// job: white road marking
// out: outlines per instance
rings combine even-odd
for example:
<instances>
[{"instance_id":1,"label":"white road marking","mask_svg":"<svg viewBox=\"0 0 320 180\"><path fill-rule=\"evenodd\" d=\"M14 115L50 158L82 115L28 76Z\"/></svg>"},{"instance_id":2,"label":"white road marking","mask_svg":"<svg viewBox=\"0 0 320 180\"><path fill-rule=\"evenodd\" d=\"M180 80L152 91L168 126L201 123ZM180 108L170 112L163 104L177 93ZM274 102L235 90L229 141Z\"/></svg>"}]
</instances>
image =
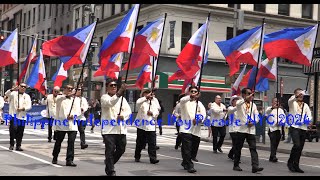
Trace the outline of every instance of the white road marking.
<instances>
[{"instance_id":1,"label":"white road marking","mask_svg":"<svg viewBox=\"0 0 320 180\"><path fill-rule=\"evenodd\" d=\"M16 153L30 158L41 162L47 164L48 164L55 167L62 167L62 166L54 164L51 163L51 162L38 158L34 156L29 155L25 153L17 151L13 151L11 152ZM0 145L0 148L10 151L8 149L8 147L5 147Z\"/></svg>"}]
</instances>

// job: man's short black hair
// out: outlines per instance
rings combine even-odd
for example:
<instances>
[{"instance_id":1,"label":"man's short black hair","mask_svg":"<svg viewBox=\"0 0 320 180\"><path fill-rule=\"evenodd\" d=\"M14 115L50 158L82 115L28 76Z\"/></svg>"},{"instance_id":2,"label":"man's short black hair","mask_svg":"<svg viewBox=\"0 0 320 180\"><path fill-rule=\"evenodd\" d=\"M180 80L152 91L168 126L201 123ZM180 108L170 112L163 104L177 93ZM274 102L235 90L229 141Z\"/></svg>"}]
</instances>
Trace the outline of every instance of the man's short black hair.
<instances>
[{"instance_id":1,"label":"man's short black hair","mask_svg":"<svg viewBox=\"0 0 320 180\"><path fill-rule=\"evenodd\" d=\"M298 91L302 91L302 89L300 88L298 88L294 90L294 94L295 93Z\"/></svg>"},{"instance_id":2,"label":"man's short black hair","mask_svg":"<svg viewBox=\"0 0 320 180\"><path fill-rule=\"evenodd\" d=\"M190 93L191 89L197 89L198 93L199 92L199 88L196 86L191 86L191 88L190 86L188 90Z\"/></svg>"},{"instance_id":3,"label":"man's short black hair","mask_svg":"<svg viewBox=\"0 0 320 180\"><path fill-rule=\"evenodd\" d=\"M248 89L249 90L251 91L251 89L249 88L243 88L241 91L242 94L246 94Z\"/></svg>"},{"instance_id":4,"label":"man's short black hair","mask_svg":"<svg viewBox=\"0 0 320 180\"><path fill-rule=\"evenodd\" d=\"M117 83L117 80L115 79L110 78L106 79L106 84L107 88L108 86L111 82L113 82Z\"/></svg>"}]
</instances>

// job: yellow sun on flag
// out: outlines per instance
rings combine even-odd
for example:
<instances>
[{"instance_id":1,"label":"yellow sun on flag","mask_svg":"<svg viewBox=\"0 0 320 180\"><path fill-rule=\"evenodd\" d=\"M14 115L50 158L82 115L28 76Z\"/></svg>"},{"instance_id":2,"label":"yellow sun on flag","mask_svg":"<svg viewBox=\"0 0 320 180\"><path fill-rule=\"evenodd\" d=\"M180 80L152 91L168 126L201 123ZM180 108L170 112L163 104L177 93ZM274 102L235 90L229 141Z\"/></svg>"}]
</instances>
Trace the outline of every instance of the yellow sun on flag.
<instances>
[{"instance_id":1,"label":"yellow sun on flag","mask_svg":"<svg viewBox=\"0 0 320 180\"><path fill-rule=\"evenodd\" d=\"M306 49L310 49L311 47L311 43L309 39L305 39L303 43L304 48Z\"/></svg>"},{"instance_id":2,"label":"yellow sun on flag","mask_svg":"<svg viewBox=\"0 0 320 180\"><path fill-rule=\"evenodd\" d=\"M260 46L260 40L258 39L256 39L253 44L251 48L254 50L259 48Z\"/></svg>"},{"instance_id":3,"label":"yellow sun on flag","mask_svg":"<svg viewBox=\"0 0 320 180\"><path fill-rule=\"evenodd\" d=\"M16 41L15 38L12 42L12 46L15 46L16 45Z\"/></svg>"},{"instance_id":4,"label":"yellow sun on flag","mask_svg":"<svg viewBox=\"0 0 320 180\"><path fill-rule=\"evenodd\" d=\"M116 59L116 62L120 62L121 58L121 56L119 54Z\"/></svg>"},{"instance_id":5,"label":"yellow sun on flag","mask_svg":"<svg viewBox=\"0 0 320 180\"><path fill-rule=\"evenodd\" d=\"M127 26L126 32L130 33L131 31L132 33L133 27L133 23L131 22L130 21L129 26Z\"/></svg>"},{"instance_id":6,"label":"yellow sun on flag","mask_svg":"<svg viewBox=\"0 0 320 180\"><path fill-rule=\"evenodd\" d=\"M41 71L43 67L43 64L41 62L39 65L39 71Z\"/></svg>"},{"instance_id":7,"label":"yellow sun on flag","mask_svg":"<svg viewBox=\"0 0 320 180\"><path fill-rule=\"evenodd\" d=\"M152 72L152 67L153 66L149 65L147 71L148 72Z\"/></svg>"},{"instance_id":8,"label":"yellow sun on flag","mask_svg":"<svg viewBox=\"0 0 320 180\"><path fill-rule=\"evenodd\" d=\"M272 59L268 61L268 65L270 68L273 64L273 59Z\"/></svg>"},{"instance_id":9,"label":"yellow sun on flag","mask_svg":"<svg viewBox=\"0 0 320 180\"><path fill-rule=\"evenodd\" d=\"M161 31L157 28L153 28L150 34L149 39L151 39L152 42L155 42L159 37L159 31Z\"/></svg>"}]
</instances>

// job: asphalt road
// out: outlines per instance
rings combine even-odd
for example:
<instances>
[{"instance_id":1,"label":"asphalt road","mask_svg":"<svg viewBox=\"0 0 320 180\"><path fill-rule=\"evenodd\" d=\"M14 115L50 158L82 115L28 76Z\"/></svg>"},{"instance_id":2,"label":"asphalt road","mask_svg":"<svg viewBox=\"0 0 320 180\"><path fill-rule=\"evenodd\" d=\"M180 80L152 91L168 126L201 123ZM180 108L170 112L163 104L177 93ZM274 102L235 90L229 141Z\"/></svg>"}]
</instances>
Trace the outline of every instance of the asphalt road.
<instances>
[{"instance_id":1,"label":"asphalt road","mask_svg":"<svg viewBox=\"0 0 320 180\"><path fill-rule=\"evenodd\" d=\"M150 164L146 149L144 150L141 158L141 162L134 162L134 155L136 132L136 128L129 128L127 136L127 143L126 152L115 166L116 171L118 176L182 176L274 176L309 176L320 175L320 158L301 157L300 164L300 168L306 171L304 174L290 172L286 165L289 154L284 154L278 153L277 156L280 162L272 163L268 161L269 155L269 151L258 150L260 166L265 168L262 172L256 173L251 173L251 164L250 153L247 148L243 148L240 167L244 170L242 172L232 171L233 162L227 158L227 153L231 146L224 145L222 149L224 153L213 154L212 149L212 144L207 142L201 141L197 158L200 162L195 162L196 173L191 174L184 170L181 165L181 151L174 149L175 139L175 134L164 133L162 136L157 135L157 144L161 148L157 151L157 155L160 162L157 164ZM90 133L90 127L87 127L86 135L89 147L85 150L80 149L79 132L75 145L75 157L74 162L79 166L75 167L69 167L65 166L65 160L67 141L67 137L63 142L57 165L51 164L54 142L47 142L47 129L43 130L37 129L35 130L30 127L26 127L24 134L22 145L23 151L9 151L9 134L8 127L4 125L0 125L0 175L4 176L8 175L23 176L105 176L104 167L104 146L100 132L97 127L94 133Z\"/></svg>"}]
</instances>

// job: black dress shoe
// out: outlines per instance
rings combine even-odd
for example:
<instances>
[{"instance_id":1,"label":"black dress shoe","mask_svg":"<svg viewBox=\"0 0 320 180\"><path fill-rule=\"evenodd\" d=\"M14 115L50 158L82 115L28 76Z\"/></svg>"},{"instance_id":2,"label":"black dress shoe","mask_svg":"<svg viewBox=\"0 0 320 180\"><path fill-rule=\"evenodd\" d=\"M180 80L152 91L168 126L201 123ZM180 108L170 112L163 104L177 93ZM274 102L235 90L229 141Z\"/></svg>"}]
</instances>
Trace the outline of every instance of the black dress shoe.
<instances>
[{"instance_id":1,"label":"black dress shoe","mask_svg":"<svg viewBox=\"0 0 320 180\"><path fill-rule=\"evenodd\" d=\"M88 147L88 144L83 144L85 145L81 145L81 149L84 149Z\"/></svg>"},{"instance_id":2,"label":"black dress shoe","mask_svg":"<svg viewBox=\"0 0 320 180\"><path fill-rule=\"evenodd\" d=\"M52 161L52 164L57 164L57 159L54 158Z\"/></svg>"},{"instance_id":3,"label":"black dress shoe","mask_svg":"<svg viewBox=\"0 0 320 180\"><path fill-rule=\"evenodd\" d=\"M300 166L294 165L293 167L295 170L295 172L303 173L305 172L298 167Z\"/></svg>"},{"instance_id":4,"label":"black dress shoe","mask_svg":"<svg viewBox=\"0 0 320 180\"><path fill-rule=\"evenodd\" d=\"M219 147L218 150L219 152L223 153L222 149Z\"/></svg>"},{"instance_id":5,"label":"black dress shoe","mask_svg":"<svg viewBox=\"0 0 320 180\"><path fill-rule=\"evenodd\" d=\"M228 154L228 158L232 160L234 160L234 157L229 155Z\"/></svg>"},{"instance_id":6,"label":"black dress shoe","mask_svg":"<svg viewBox=\"0 0 320 180\"><path fill-rule=\"evenodd\" d=\"M48 139L48 142L51 142L51 139Z\"/></svg>"},{"instance_id":7,"label":"black dress shoe","mask_svg":"<svg viewBox=\"0 0 320 180\"><path fill-rule=\"evenodd\" d=\"M9 150L13 150L14 148L14 146L10 145Z\"/></svg>"},{"instance_id":8,"label":"black dress shoe","mask_svg":"<svg viewBox=\"0 0 320 180\"><path fill-rule=\"evenodd\" d=\"M287 165L288 169L292 172L296 172L295 167L294 169L293 164L288 162Z\"/></svg>"},{"instance_id":9,"label":"black dress shoe","mask_svg":"<svg viewBox=\"0 0 320 180\"><path fill-rule=\"evenodd\" d=\"M215 150L212 152L217 154L218 153L217 150Z\"/></svg>"},{"instance_id":10,"label":"black dress shoe","mask_svg":"<svg viewBox=\"0 0 320 180\"><path fill-rule=\"evenodd\" d=\"M66 166L70 166L75 167L78 165L76 164L75 164L72 162L68 162L67 161Z\"/></svg>"},{"instance_id":11,"label":"black dress shoe","mask_svg":"<svg viewBox=\"0 0 320 180\"><path fill-rule=\"evenodd\" d=\"M198 160L196 158L192 158L192 161L198 162Z\"/></svg>"},{"instance_id":12,"label":"black dress shoe","mask_svg":"<svg viewBox=\"0 0 320 180\"><path fill-rule=\"evenodd\" d=\"M179 146L177 145L175 145L175 149L177 150Z\"/></svg>"},{"instance_id":13,"label":"black dress shoe","mask_svg":"<svg viewBox=\"0 0 320 180\"><path fill-rule=\"evenodd\" d=\"M114 170L113 172L106 174L109 176L116 176L116 172Z\"/></svg>"},{"instance_id":14,"label":"black dress shoe","mask_svg":"<svg viewBox=\"0 0 320 180\"><path fill-rule=\"evenodd\" d=\"M16 151L22 151L24 150L20 147L16 147Z\"/></svg>"},{"instance_id":15,"label":"black dress shoe","mask_svg":"<svg viewBox=\"0 0 320 180\"><path fill-rule=\"evenodd\" d=\"M156 164L159 163L159 160L150 160L151 165L152 164Z\"/></svg>"},{"instance_id":16,"label":"black dress shoe","mask_svg":"<svg viewBox=\"0 0 320 180\"><path fill-rule=\"evenodd\" d=\"M263 171L264 168L260 167L253 167L252 169L252 173L257 173L255 172Z\"/></svg>"},{"instance_id":17,"label":"black dress shoe","mask_svg":"<svg viewBox=\"0 0 320 180\"><path fill-rule=\"evenodd\" d=\"M278 159L276 158L270 158L269 161L272 162L278 162Z\"/></svg>"},{"instance_id":18,"label":"black dress shoe","mask_svg":"<svg viewBox=\"0 0 320 180\"><path fill-rule=\"evenodd\" d=\"M159 150L160 149L159 146L156 146L156 150Z\"/></svg>"},{"instance_id":19,"label":"black dress shoe","mask_svg":"<svg viewBox=\"0 0 320 180\"><path fill-rule=\"evenodd\" d=\"M193 168L191 168L187 170L189 173L193 173L198 172Z\"/></svg>"},{"instance_id":20,"label":"black dress shoe","mask_svg":"<svg viewBox=\"0 0 320 180\"><path fill-rule=\"evenodd\" d=\"M136 158L135 157L135 162L140 162L140 159Z\"/></svg>"},{"instance_id":21,"label":"black dress shoe","mask_svg":"<svg viewBox=\"0 0 320 180\"><path fill-rule=\"evenodd\" d=\"M235 171L242 171L242 169L238 166L234 166L233 169Z\"/></svg>"},{"instance_id":22,"label":"black dress shoe","mask_svg":"<svg viewBox=\"0 0 320 180\"><path fill-rule=\"evenodd\" d=\"M182 163L181 162L181 166L183 166L184 170L188 170L187 165L186 165Z\"/></svg>"}]
</instances>

